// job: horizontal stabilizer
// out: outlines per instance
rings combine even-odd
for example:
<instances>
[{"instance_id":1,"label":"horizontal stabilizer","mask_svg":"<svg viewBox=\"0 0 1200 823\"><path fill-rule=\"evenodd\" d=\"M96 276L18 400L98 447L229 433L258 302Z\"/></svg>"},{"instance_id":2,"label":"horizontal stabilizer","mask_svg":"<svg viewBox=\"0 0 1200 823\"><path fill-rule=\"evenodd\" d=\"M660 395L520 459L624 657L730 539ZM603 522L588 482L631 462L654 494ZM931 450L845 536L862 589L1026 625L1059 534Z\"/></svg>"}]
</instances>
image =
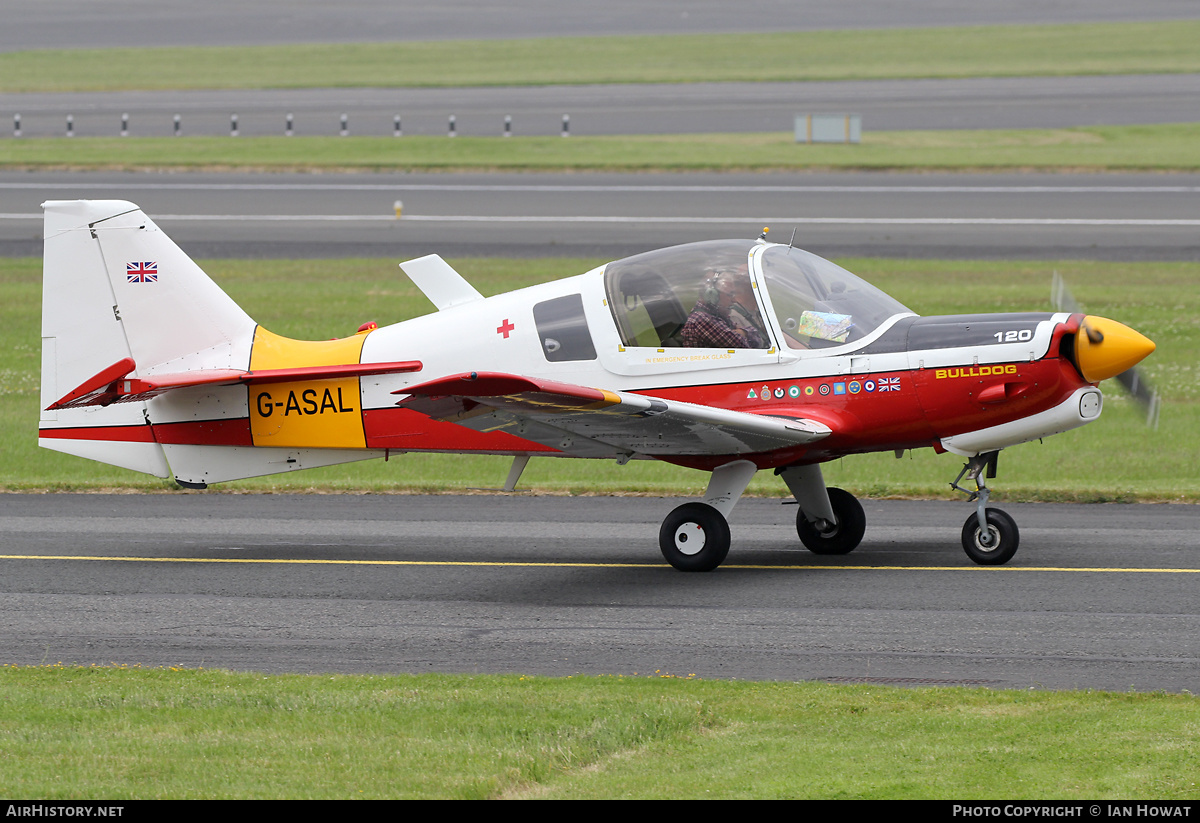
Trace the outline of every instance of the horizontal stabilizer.
<instances>
[{"instance_id":1,"label":"horizontal stabilizer","mask_svg":"<svg viewBox=\"0 0 1200 823\"><path fill-rule=\"evenodd\" d=\"M202 369L179 373L129 378L135 367L132 359L125 358L97 374L50 406L47 410L106 405L147 400L175 389L206 385L212 386L245 384L254 385L307 380L321 380L419 371L422 367L421 361L407 361L246 371L231 369Z\"/></svg>"},{"instance_id":2,"label":"horizontal stabilizer","mask_svg":"<svg viewBox=\"0 0 1200 823\"><path fill-rule=\"evenodd\" d=\"M55 411L60 409L90 406L107 406L118 400L118 383L135 369L135 364L132 358L123 358L90 378L54 403L47 407L46 411Z\"/></svg>"}]
</instances>

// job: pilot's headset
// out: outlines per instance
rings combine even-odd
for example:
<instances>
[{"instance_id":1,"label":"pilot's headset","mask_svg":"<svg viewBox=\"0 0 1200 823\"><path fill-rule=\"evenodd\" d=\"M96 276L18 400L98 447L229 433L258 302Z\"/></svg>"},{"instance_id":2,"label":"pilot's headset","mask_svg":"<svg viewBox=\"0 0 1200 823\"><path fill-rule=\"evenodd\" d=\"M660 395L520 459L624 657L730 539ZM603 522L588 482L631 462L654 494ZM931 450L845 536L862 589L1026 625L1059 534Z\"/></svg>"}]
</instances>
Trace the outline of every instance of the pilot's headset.
<instances>
[{"instance_id":1,"label":"pilot's headset","mask_svg":"<svg viewBox=\"0 0 1200 823\"><path fill-rule=\"evenodd\" d=\"M724 270L716 269L708 272L701 294L701 300L707 305L713 307L717 307L719 303L721 293L718 284Z\"/></svg>"}]
</instances>

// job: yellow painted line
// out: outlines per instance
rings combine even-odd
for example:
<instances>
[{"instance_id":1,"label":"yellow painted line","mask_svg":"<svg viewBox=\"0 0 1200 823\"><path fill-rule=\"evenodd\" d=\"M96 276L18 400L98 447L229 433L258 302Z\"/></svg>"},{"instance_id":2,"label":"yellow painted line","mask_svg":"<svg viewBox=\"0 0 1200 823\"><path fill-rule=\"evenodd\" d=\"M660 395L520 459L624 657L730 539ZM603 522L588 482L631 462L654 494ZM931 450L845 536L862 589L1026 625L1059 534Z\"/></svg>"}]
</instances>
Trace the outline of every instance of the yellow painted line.
<instances>
[{"instance_id":1,"label":"yellow painted line","mask_svg":"<svg viewBox=\"0 0 1200 823\"><path fill-rule=\"evenodd\" d=\"M462 567L479 566L566 567L610 568L661 568L661 565L642 564L527 562L476 561L412 561L362 560L294 559L222 558L177 558L118 556L66 556L44 555L0 555L0 560L108 561L125 562L176 563L271 564L314 565L409 566L457 566Z\"/></svg>"},{"instance_id":2,"label":"yellow painted line","mask_svg":"<svg viewBox=\"0 0 1200 823\"><path fill-rule=\"evenodd\" d=\"M573 562L365 560L228 558L189 557L185 558L118 556L23 555L0 555L0 560L110 561L115 562L313 565L499 567L589 568L626 568L661 569L670 567L662 563L595 563ZM987 566L899 566L771 565L725 564L723 569L780 571L784 570L855 571L1051 572L1122 573L1146 573L1179 574L1200 573L1200 568L1057 567Z\"/></svg>"}]
</instances>

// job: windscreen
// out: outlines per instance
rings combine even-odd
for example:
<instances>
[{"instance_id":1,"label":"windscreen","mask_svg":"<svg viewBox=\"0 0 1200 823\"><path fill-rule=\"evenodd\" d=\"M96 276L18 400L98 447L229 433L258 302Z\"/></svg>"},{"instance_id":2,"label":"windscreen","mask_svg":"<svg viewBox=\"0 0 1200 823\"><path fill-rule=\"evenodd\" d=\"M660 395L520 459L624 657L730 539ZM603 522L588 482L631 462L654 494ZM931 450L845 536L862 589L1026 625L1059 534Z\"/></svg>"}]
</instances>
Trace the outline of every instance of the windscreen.
<instances>
[{"instance_id":1,"label":"windscreen","mask_svg":"<svg viewBox=\"0 0 1200 823\"><path fill-rule=\"evenodd\" d=\"M866 336L895 314L912 314L909 309L880 290L832 262L796 248L775 246L766 250L762 258L762 269L766 288L785 342L792 349L826 348L853 342Z\"/></svg>"}]
</instances>

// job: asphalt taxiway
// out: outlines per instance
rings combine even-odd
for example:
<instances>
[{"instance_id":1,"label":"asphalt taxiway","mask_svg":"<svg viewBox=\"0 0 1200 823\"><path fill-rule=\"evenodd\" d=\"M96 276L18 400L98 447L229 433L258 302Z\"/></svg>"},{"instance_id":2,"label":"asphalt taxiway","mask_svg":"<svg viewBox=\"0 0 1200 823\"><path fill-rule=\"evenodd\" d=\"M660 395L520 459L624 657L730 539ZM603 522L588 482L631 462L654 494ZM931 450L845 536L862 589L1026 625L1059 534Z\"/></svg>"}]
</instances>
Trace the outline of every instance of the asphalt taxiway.
<instances>
[{"instance_id":1,"label":"asphalt taxiway","mask_svg":"<svg viewBox=\"0 0 1200 823\"><path fill-rule=\"evenodd\" d=\"M18 114L22 137L65 137L67 116L71 115L73 137L116 137L124 124L130 137L162 137L175 135L177 114L180 135L229 136L235 113L239 137L285 135L288 122L297 136L337 136L344 122L348 135L394 137L398 118L401 136L448 135L451 114L456 136L502 137L507 126L513 136L561 135L566 114L570 135L673 134L771 132L793 133L796 115L836 112L859 114L864 132L900 130L1061 128L1079 126L1193 122L1200 93L1200 75L1163 75L933 79L828 82L718 83L446 88L372 88L0 93L0 117L14 125ZM5 126L0 141L13 139L13 128Z\"/></svg>"},{"instance_id":2,"label":"asphalt taxiway","mask_svg":"<svg viewBox=\"0 0 1200 823\"><path fill-rule=\"evenodd\" d=\"M818 557L800 549L794 531L795 507L764 499L743 499L732 518L734 546L725 565L709 575L676 572L663 562L655 544L659 521L678 501L651 498L343 495L0 495L0 644L7 662L221 667L276 672L515 672L553 675L660 672L700 677L1032 688L1195 691L1200 687L1200 507L1183 505L1009 505L1022 531L1022 548L1007 567L974 567L957 545L969 504L865 500L869 531L858 550L843 558Z\"/></svg>"}]
</instances>

